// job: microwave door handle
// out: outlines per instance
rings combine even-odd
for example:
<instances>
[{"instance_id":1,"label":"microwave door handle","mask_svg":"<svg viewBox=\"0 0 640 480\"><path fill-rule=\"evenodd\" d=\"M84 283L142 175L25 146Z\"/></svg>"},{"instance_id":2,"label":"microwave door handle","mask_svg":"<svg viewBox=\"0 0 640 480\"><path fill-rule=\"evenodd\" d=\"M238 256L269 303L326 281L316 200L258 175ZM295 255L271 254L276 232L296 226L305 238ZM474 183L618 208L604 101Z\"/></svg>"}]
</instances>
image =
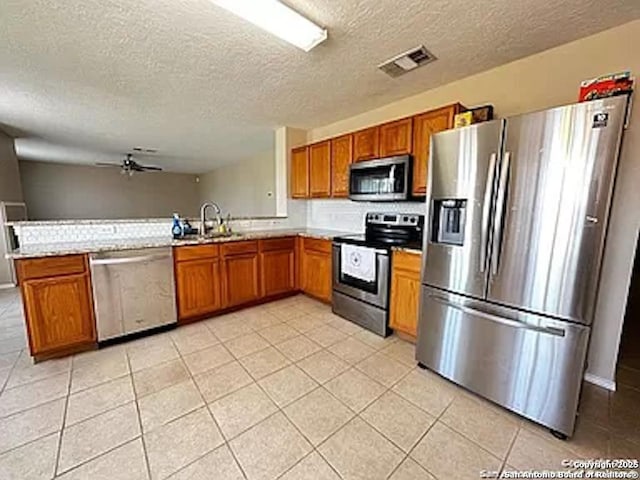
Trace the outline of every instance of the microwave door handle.
<instances>
[{"instance_id":1,"label":"microwave door handle","mask_svg":"<svg viewBox=\"0 0 640 480\"><path fill-rule=\"evenodd\" d=\"M480 252L480 273L484 273L486 268L488 248L489 248L489 225L492 199L494 187L495 174L497 157L497 153L492 153L490 157L489 166L485 188L482 213L481 233Z\"/></svg>"},{"instance_id":2,"label":"microwave door handle","mask_svg":"<svg viewBox=\"0 0 640 480\"><path fill-rule=\"evenodd\" d=\"M505 152L500 174L498 192L496 204L492 251L491 259L492 269L492 275L498 275L504 225L504 218L505 214L504 210L506 199L506 193L510 167L511 156L511 152Z\"/></svg>"}]
</instances>

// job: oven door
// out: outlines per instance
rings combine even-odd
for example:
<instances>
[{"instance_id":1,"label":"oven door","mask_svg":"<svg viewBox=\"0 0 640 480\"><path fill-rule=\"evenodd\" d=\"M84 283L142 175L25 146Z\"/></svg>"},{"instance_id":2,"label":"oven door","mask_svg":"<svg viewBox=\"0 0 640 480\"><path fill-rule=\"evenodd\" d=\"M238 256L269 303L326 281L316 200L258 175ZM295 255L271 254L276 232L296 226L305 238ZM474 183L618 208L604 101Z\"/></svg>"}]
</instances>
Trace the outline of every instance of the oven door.
<instances>
[{"instance_id":1,"label":"oven door","mask_svg":"<svg viewBox=\"0 0 640 480\"><path fill-rule=\"evenodd\" d=\"M349 191L349 199L356 201L386 201L405 200L409 198L411 171L411 159L409 155L400 156L354 163L350 165Z\"/></svg>"},{"instance_id":2,"label":"oven door","mask_svg":"<svg viewBox=\"0 0 640 480\"><path fill-rule=\"evenodd\" d=\"M374 282L367 282L342 273L341 262L341 247L342 243L333 242L333 290L383 309L387 309L388 305L389 287L389 251L382 249L371 248L376 252L376 274Z\"/></svg>"}]
</instances>

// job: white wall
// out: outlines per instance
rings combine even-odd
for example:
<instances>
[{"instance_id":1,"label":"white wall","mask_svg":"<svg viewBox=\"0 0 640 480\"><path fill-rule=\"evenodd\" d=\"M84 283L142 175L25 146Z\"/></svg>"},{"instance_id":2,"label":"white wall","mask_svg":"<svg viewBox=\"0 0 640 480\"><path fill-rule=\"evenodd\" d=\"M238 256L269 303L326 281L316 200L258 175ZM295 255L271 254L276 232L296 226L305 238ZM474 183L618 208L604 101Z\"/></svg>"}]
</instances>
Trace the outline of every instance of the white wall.
<instances>
[{"instance_id":1,"label":"white wall","mask_svg":"<svg viewBox=\"0 0 640 480\"><path fill-rule=\"evenodd\" d=\"M260 217L276 215L276 198L275 194L276 184L275 159L273 149L251 157L247 159L222 166L199 176L198 195L201 203L205 201L214 201L219 205L225 215L230 212L233 217Z\"/></svg>"},{"instance_id":2,"label":"white wall","mask_svg":"<svg viewBox=\"0 0 640 480\"><path fill-rule=\"evenodd\" d=\"M19 166L15 151L14 140L0 130L0 201L13 202L22 202L23 196L21 187ZM4 240L0 238L0 286L5 285L10 285L12 281L12 276L10 266L10 261L4 258L6 247Z\"/></svg>"},{"instance_id":3,"label":"white wall","mask_svg":"<svg viewBox=\"0 0 640 480\"><path fill-rule=\"evenodd\" d=\"M576 101L580 81L611 72L630 70L640 77L639 20L543 52L343 120L308 131L308 142L315 141L458 101L468 106L490 103L494 105L499 116L507 116L546 108ZM619 167L618 181L615 192L607 245L604 257L601 285L589 354L588 373L591 379L611 386L614 380L618 349L640 220L640 102L636 101L633 108L630 127L626 132ZM315 219L337 220L339 215L331 216L341 208L340 203L310 201L308 221L312 226Z\"/></svg>"},{"instance_id":4,"label":"white wall","mask_svg":"<svg viewBox=\"0 0 640 480\"><path fill-rule=\"evenodd\" d=\"M14 144L14 139L0 131L0 201L22 202L23 196L21 187L19 167Z\"/></svg>"},{"instance_id":5,"label":"white wall","mask_svg":"<svg viewBox=\"0 0 640 480\"><path fill-rule=\"evenodd\" d=\"M22 184L30 220L77 219L171 218L172 212L178 212L182 215L192 217L197 215L198 207L198 198L196 190L195 175L166 172L159 172L135 174L131 177L121 175L119 169L92 166L33 161L20 161Z\"/></svg>"}]
</instances>

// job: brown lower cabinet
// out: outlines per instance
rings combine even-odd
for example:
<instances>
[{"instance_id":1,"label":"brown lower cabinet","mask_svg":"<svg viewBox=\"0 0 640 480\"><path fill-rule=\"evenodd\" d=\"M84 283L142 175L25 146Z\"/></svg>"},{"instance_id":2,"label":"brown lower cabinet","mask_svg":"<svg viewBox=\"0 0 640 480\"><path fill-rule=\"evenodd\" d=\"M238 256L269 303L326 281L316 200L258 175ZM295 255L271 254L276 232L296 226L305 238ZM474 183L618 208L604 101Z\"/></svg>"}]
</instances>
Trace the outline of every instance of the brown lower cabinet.
<instances>
[{"instance_id":1,"label":"brown lower cabinet","mask_svg":"<svg viewBox=\"0 0 640 480\"><path fill-rule=\"evenodd\" d=\"M243 241L223 244L221 248L222 260L223 308L233 307L258 300L261 296L260 287L258 241Z\"/></svg>"},{"instance_id":2,"label":"brown lower cabinet","mask_svg":"<svg viewBox=\"0 0 640 480\"><path fill-rule=\"evenodd\" d=\"M189 246L175 247L174 251L178 313L179 321L186 322L205 317L227 309L233 308L296 291L295 274L295 237L280 238L232 242L215 245Z\"/></svg>"},{"instance_id":3,"label":"brown lower cabinet","mask_svg":"<svg viewBox=\"0 0 640 480\"><path fill-rule=\"evenodd\" d=\"M325 302L331 302L332 288L332 242L328 240L317 239L313 238L301 238L299 267L300 269L300 289L307 294Z\"/></svg>"},{"instance_id":4,"label":"brown lower cabinet","mask_svg":"<svg viewBox=\"0 0 640 480\"><path fill-rule=\"evenodd\" d=\"M390 327L415 339L417 332L419 309L419 300L421 281L420 275L421 263L421 254L402 251L394 251L393 255L392 264L390 308Z\"/></svg>"},{"instance_id":5,"label":"brown lower cabinet","mask_svg":"<svg viewBox=\"0 0 640 480\"><path fill-rule=\"evenodd\" d=\"M70 353L93 347L96 343L96 333L90 277L86 255L70 255L66 256L16 260L16 264L23 300L31 355L39 359Z\"/></svg>"},{"instance_id":6,"label":"brown lower cabinet","mask_svg":"<svg viewBox=\"0 0 640 480\"><path fill-rule=\"evenodd\" d=\"M269 239L259 241L260 261L260 265L261 293L263 297L269 297L293 291L296 289L295 274L295 237L289 237L285 238Z\"/></svg>"},{"instance_id":7,"label":"brown lower cabinet","mask_svg":"<svg viewBox=\"0 0 640 480\"><path fill-rule=\"evenodd\" d=\"M175 273L178 313L178 318L181 322L190 319L200 317L216 312L222 308L220 254L218 245L195 245L195 246L174 247Z\"/></svg>"},{"instance_id":8,"label":"brown lower cabinet","mask_svg":"<svg viewBox=\"0 0 640 480\"><path fill-rule=\"evenodd\" d=\"M205 258L205 259L177 262L175 266L179 318L183 319L200 316L217 311L222 308L220 281L220 262L218 258Z\"/></svg>"}]
</instances>

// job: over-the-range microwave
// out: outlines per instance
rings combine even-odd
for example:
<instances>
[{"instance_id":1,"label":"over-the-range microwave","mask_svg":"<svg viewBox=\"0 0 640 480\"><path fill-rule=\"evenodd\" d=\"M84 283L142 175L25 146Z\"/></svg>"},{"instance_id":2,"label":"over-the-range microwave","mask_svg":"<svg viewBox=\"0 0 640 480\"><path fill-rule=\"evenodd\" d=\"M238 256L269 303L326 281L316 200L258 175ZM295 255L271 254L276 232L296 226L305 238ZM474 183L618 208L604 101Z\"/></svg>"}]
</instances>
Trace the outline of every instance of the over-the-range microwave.
<instances>
[{"instance_id":1,"label":"over-the-range microwave","mask_svg":"<svg viewBox=\"0 0 640 480\"><path fill-rule=\"evenodd\" d=\"M412 157L408 155L404 155L352 163L350 167L349 198L355 201L394 201L409 200L411 196L411 177Z\"/></svg>"}]
</instances>

